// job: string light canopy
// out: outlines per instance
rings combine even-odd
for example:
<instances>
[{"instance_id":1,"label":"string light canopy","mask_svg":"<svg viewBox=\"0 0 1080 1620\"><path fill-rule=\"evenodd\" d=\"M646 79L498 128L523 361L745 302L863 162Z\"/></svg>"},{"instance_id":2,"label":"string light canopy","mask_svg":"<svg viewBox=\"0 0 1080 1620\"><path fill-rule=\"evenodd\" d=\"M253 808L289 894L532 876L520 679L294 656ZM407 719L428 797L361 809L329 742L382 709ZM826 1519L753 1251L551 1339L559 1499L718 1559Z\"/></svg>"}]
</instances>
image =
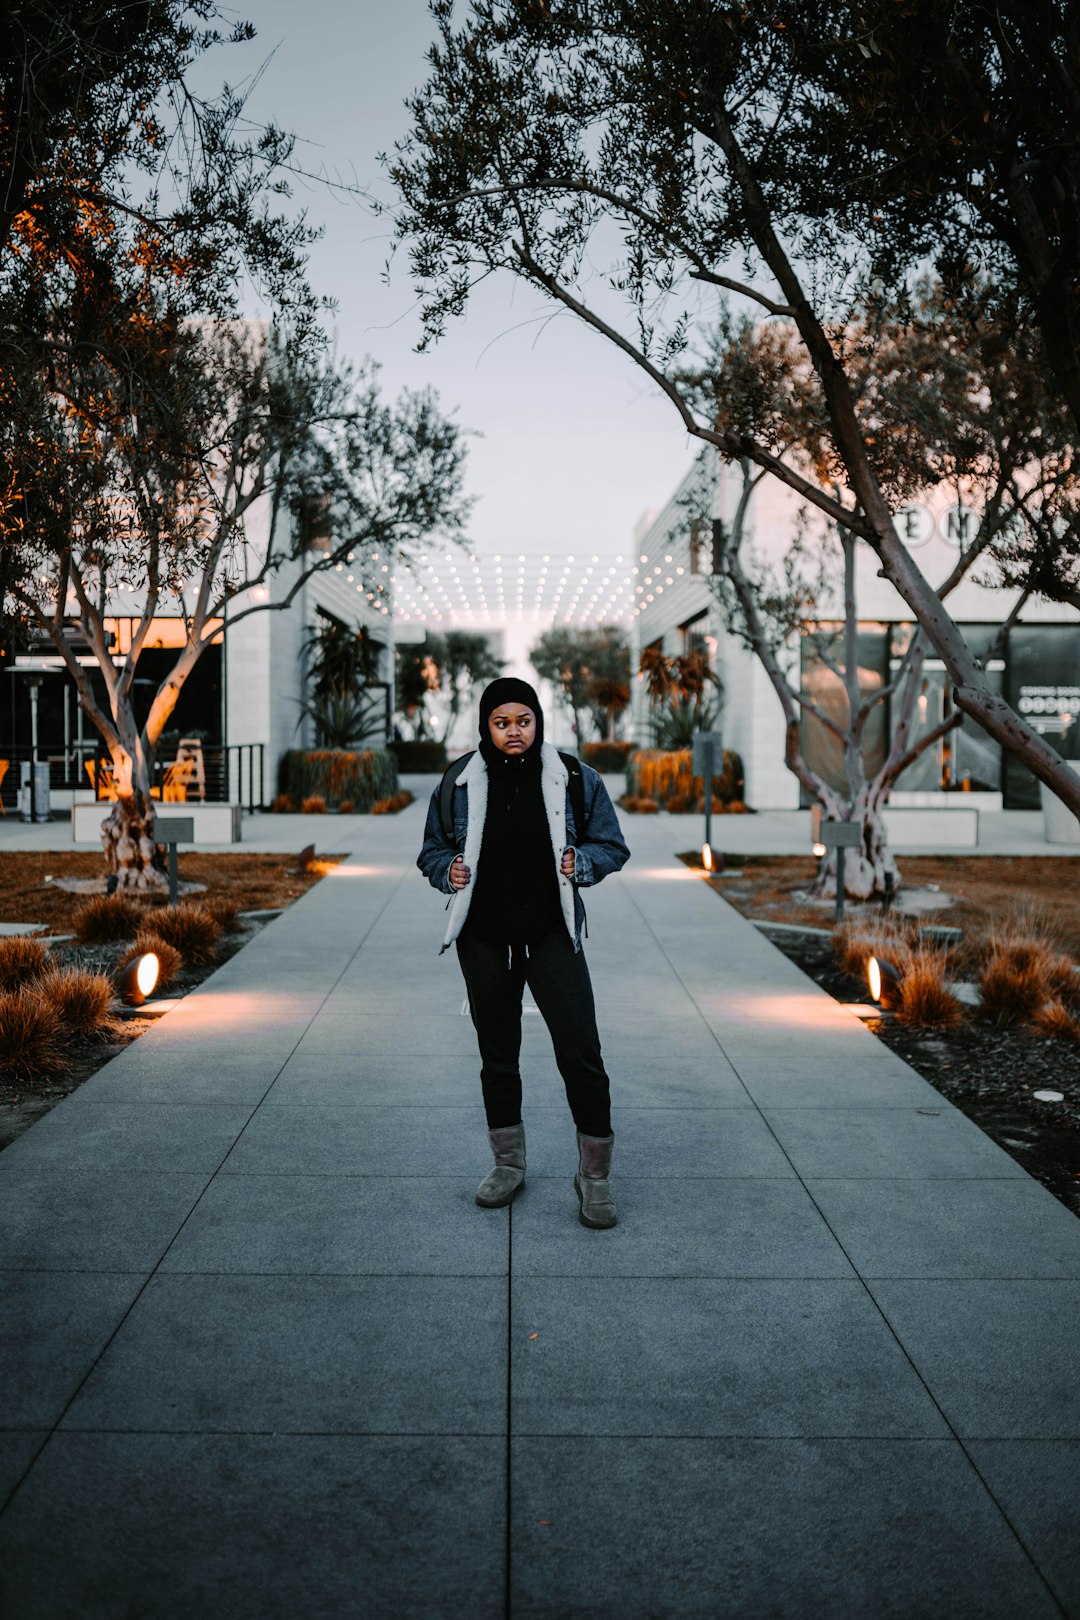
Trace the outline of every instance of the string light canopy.
<instances>
[{"instance_id":1,"label":"string light canopy","mask_svg":"<svg viewBox=\"0 0 1080 1620\"><path fill-rule=\"evenodd\" d=\"M501 624L509 620L585 627L628 622L634 612L634 581L639 569L621 554L616 556L508 552L485 555L454 550L420 559L410 566L382 561L375 552L354 559L357 571L350 575L348 563L337 566L378 611L392 614L398 624L423 624L446 629Z\"/></svg>"}]
</instances>

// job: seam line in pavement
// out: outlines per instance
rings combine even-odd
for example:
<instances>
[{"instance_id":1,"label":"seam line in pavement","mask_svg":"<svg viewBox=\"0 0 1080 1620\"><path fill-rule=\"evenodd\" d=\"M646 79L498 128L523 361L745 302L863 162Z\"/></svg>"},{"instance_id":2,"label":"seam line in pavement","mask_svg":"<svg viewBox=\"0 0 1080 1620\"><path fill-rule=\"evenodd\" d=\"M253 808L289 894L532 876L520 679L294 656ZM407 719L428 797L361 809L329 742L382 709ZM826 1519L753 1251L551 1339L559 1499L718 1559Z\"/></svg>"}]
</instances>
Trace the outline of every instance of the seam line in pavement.
<instances>
[{"instance_id":1,"label":"seam line in pavement","mask_svg":"<svg viewBox=\"0 0 1080 1620\"><path fill-rule=\"evenodd\" d=\"M55 1433L159 1270L163 1261L195 1211L280 1075L329 998L343 978L405 881L407 872L404 868L360 939L286 1055L276 1069L273 1077L259 1101L252 1107L247 1120L219 1163L210 1174L200 1193L165 1246L151 1270L144 1277L144 1281L69 1396L43 1440L0 1505L0 1519L5 1514L37 1462L51 1437ZM212 984L214 975L203 983Z\"/></svg>"},{"instance_id":2,"label":"seam line in pavement","mask_svg":"<svg viewBox=\"0 0 1080 1620\"><path fill-rule=\"evenodd\" d=\"M818 1202L806 1180L800 1173L773 1128L768 1115L748 1091L755 1109L824 1223L827 1229L864 1289L871 1303L950 1434L961 1449L971 1469L1012 1534L1031 1568L1053 1604L1067 1620L1066 1612L1023 1537L977 1465L973 1456L943 1409L875 1294ZM652 937L672 973L691 997L702 1019L708 1022L694 995L633 891L634 884L623 879L622 883L631 904L637 912L644 927ZM723 1056L745 1087L739 1068L709 1024ZM767 937L755 929L755 936L769 949L783 955ZM733 910L721 896L715 895L728 909Z\"/></svg>"}]
</instances>

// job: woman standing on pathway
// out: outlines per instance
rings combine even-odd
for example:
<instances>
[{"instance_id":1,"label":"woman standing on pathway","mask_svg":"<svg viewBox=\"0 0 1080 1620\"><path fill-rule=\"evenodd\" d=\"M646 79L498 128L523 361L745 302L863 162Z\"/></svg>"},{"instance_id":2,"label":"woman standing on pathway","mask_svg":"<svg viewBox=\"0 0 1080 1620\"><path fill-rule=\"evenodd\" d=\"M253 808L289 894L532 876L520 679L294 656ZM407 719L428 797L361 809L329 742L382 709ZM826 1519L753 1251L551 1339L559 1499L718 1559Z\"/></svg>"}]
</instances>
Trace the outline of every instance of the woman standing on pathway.
<instances>
[{"instance_id":1,"label":"woman standing on pathway","mask_svg":"<svg viewBox=\"0 0 1080 1620\"><path fill-rule=\"evenodd\" d=\"M441 783L432 795L418 867L436 889L451 896L443 950L456 943L481 1057L481 1079L494 1167L477 1188L476 1203L493 1208L509 1203L524 1182L526 1163L519 1062L523 990L527 983L549 1030L577 1131L579 1162L575 1182L583 1224L604 1229L617 1223L610 1183L613 1142L608 1078L602 1061L591 983L581 944L584 906L578 890L621 868L630 856L600 774L577 761L582 790L576 809L568 769L557 749L543 741L543 717L536 691L525 681L503 677L489 685L480 699L480 744L453 783L451 836L443 824Z\"/></svg>"}]
</instances>

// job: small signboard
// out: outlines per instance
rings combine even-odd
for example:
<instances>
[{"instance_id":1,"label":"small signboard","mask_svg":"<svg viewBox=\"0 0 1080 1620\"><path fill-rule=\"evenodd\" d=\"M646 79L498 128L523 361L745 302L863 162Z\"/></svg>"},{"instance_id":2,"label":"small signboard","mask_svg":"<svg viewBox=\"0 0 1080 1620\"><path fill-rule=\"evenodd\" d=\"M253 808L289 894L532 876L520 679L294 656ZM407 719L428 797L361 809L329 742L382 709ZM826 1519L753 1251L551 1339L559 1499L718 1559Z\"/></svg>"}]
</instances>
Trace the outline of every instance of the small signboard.
<instances>
[{"instance_id":1,"label":"small signboard","mask_svg":"<svg viewBox=\"0 0 1080 1620\"><path fill-rule=\"evenodd\" d=\"M822 819L819 840L827 848L860 847L862 842L862 827L856 822L840 822Z\"/></svg>"},{"instance_id":2,"label":"small signboard","mask_svg":"<svg viewBox=\"0 0 1080 1620\"><path fill-rule=\"evenodd\" d=\"M694 735L692 746L692 768L694 776L717 775L722 769L722 758L723 754L722 737L721 732L700 732Z\"/></svg>"},{"instance_id":3,"label":"small signboard","mask_svg":"<svg viewBox=\"0 0 1080 1620\"><path fill-rule=\"evenodd\" d=\"M194 843L194 817L157 817L154 826L154 841L163 844Z\"/></svg>"}]
</instances>

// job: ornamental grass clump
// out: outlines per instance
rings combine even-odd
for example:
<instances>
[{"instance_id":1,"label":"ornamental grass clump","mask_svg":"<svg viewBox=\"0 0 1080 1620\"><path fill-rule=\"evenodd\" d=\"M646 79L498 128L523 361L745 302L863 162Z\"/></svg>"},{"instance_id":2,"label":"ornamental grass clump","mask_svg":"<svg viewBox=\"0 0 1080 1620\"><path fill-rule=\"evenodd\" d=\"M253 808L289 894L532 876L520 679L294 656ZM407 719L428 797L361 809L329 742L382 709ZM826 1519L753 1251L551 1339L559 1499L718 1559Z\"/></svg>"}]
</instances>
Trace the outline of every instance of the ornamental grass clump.
<instances>
[{"instance_id":1,"label":"ornamental grass clump","mask_svg":"<svg viewBox=\"0 0 1080 1620\"><path fill-rule=\"evenodd\" d=\"M37 982L35 989L55 1010L65 1031L77 1035L106 1037L114 1033L118 1026L112 1010L115 989L107 975L75 968L51 970Z\"/></svg>"},{"instance_id":2,"label":"ornamental grass clump","mask_svg":"<svg viewBox=\"0 0 1080 1620\"><path fill-rule=\"evenodd\" d=\"M95 896L76 911L73 920L74 932L81 943L88 944L116 942L133 938L144 913L137 904L122 894Z\"/></svg>"},{"instance_id":3,"label":"ornamental grass clump","mask_svg":"<svg viewBox=\"0 0 1080 1620\"><path fill-rule=\"evenodd\" d=\"M219 897L207 901L210 910L225 934L236 933L240 927L238 903L234 900Z\"/></svg>"},{"instance_id":4,"label":"ornamental grass clump","mask_svg":"<svg viewBox=\"0 0 1080 1620\"><path fill-rule=\"evenodd\" d=\"M1080 1003L1080 986L1069 957L1061 951L1053 924L1037 908L1023 907L996 922L979 956L978 980L983 1009L1000 1026L1030 1021L1042 1026L1044 1010L1055 1001L1068 1013ZM1060 1017L1051 1014L1051 1022L1060 1023Z\"/></svg>"},{"instance_id":5,"label":"ornamental grass clump","mask_svg":"<svg viewBox=\"0 0 1080 1620\"><path fill-rule=\"evenodd\" d=\"M978 982L982 1005L993 1021L1000 1025L1010 1025L1034 1019L1052 996L1051 975L1054 964L1054 953L1045 944L1033 943L992 946L982 963Z\"/></svg>"},{"instance_id":6,"label":"ornamental grass clump","mask_svg":"<svg viewBox=\"0 0 1080 1620\"><path fill-rule=\"evenodd\" d=\"M325 798L320 795L310 795L301 802L301 813L306 815L315 814L325 814L327 809Z\"/></svg>"},{"instance_id":7,"label":"ornamental grass clump","mask_svg":"<svg viewBox=\"0 0 1080 1620\"><path fill-rule=\"evenodd\" d=\"M62 1071L67 1066L65 1032L58 1009L51 1001L41 994L36 985L24 985L0 995L0 1071L15 1079L33 1081Z\"/></svg>"},{"instance_id":8,"label":"ornamental grass clump","mask_svg":"<svg viewBox=\"0 0 1080 1620\"><path fill-rule=\"evenodd\" d=\"M49 963L48 950L41 940L25 935L17 935L0 939L0 991L12 990L36 980L47 971Z\"/></svg>"},{"instance_id":9,"label":"ornamental grass clump","mask_svg":"<svg viewBox=\"0 0 1080 1620\"><path fill-rule=\"evenodd\" d=\"M873 956L889 962L903 975L912 956L913 947L908 927L885 918L875 920L859 919L842 925L833 932L833 947L841 970L851 977L865 981L869 959Z\"/></svg>"},{"instance_id":10,"label":"ornamental grass clump","mask_svg":"<svg viewBox=\"0 0 1080 1620\"><path fill-rule=\"evenodd\" d=\"M152 953L157 957L159 968L155 991L163 990L173 983L184 964L180 951L173 945L153 931L149 925L139 932L133 945L125 952L118 965L118 969L122 970L138 957Z\"/></svg>"},{"instance_id":11,"label":"ornamental grass clump","mask_svg":"<svg viewBox=\"0 0 1080 1620\"><path fill-rule=\"evenodd\" d=\"M1035 1028L1040 1034L1050 1038L1080 1041L1080 1021L1062 1000L1055 998L1045 1004L1034 1016L1032 1021Z\"/></svg>"},{"instance_id":12,"label":"ornamental grass clump","mask_svg":"<svg viewBox=\"0 0 1080 1620\"><path fill-rule=\"evenodd\" d=\"M156 909L146 920L146 932L153 934L176 949L185 963L201 964L213 961L217 955L217 945L222 933L221 925L208 905L198 902L182 902L176 906Z\"/></svg>"},{"instance_id":13,"label":"ornamental grass clump","mask_svg":"<svg viewBox=\"0 0 1080 1620\"><path fill-rule=\"evenodd\" d=\"M965 1021L966 1015L963 1005L947 987L947 976L949 968L949 954L939 947L920 945L910 950L902 971L896 1015L899 1022L912 1026L928 1028L955 1028Z\"/></svg>"}]
</instances>

